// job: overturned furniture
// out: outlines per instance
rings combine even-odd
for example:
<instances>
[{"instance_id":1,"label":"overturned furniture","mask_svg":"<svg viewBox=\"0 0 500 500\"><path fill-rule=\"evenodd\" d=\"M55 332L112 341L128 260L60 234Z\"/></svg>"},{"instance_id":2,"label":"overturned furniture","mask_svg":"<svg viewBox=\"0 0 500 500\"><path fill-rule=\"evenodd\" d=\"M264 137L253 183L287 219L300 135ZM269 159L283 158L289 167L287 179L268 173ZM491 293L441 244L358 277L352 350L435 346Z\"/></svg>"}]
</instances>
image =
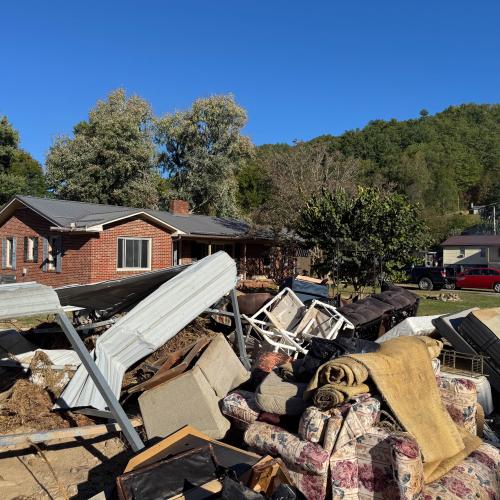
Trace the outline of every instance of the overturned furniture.
<instances>
[{"instance_id":1,"label":"overturned furniture","mask_svg":"<svg viewBox=\"0 0 500 500\"><path fill-rule=\"evenodd\" d=\"M481 358L481 363L492 387L500 393L500 359L499 355L500 335L500 308L496 308L480 310L476 308L471 308L458 313L450 314L437 318L432 321L440 335L448 340L457 352Z\"/></svg>"},{"instance_id":2,"label":"overturned furniture","mask_svg":"<svg viewBox=\"0 0 500 500\"><path fill-rule=\"evenodd\" d=\"M354 325L347 319L332 305L315 300L307 307L290 288L285 288L250 317L245 315L241 315L249 324L257 336L272 347L276 351L281 350L290 354L307 353L307 346L311 338L318 336L327 339L334 339L341 332L345 330L354 331Z\"/></svg>"},{"instance_id":3,"label":"overturned furniture","mask_svg":"<svg viewBox=\"0 0 500 500\"><path fill-rule=\"evenodd\" d=\"M223 438L229 428L229 422L219 411L219 401L234 389L249 379L250 374L244 367L222 334L219 334L209 342L204 339L201 348L192 355L188 353L189 361L184 361L147 382L147 389L138 399L148 439L166 436L186 424L197 428L212 438Z\"/></svg>"},{"instance_id":4,"label":"overturned furniture","mask_svg":"<svg viewBox=\"0 0 500 500\"><path fill-rule=\"evenodd\" d=\"M419 297L403 288L392 285L386 285L385 290L380 293L376 294L370 296L339 308L338 311L343 315L354 325L355 329L356 335L367 340L375 340L387 331L408 317L416 316L419 303Z\"/></svg>"}]
</instances>

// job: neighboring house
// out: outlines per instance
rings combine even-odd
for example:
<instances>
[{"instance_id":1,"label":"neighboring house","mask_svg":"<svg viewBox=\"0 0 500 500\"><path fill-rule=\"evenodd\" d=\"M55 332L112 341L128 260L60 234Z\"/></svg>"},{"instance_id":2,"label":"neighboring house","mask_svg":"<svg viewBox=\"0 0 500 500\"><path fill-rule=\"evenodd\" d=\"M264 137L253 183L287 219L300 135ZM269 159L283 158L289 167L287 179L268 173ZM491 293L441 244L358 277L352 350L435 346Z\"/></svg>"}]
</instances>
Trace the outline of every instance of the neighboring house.
<instances>
[{"instance_id":1,"label":"neighboring house","mask_svg":"<svg viewBox=\"0 0 500 500\"><path fill-rule=\"evenodd\" d=\"M449 238L441 244L443 251L443 265L458 265L475 267L479 266L500 268L500 235L462 235L460 236L453 236Z\"/></svg>"},{"instance_id":2,"label":"neighboring house","mask_svg":"<svg viewBox=\"0 0 500 500\"><path fill-rule=\"evenodd\" d=\"M271 239L250 234L248 224L240 220L189 214L189 204L180 200L171 201L170 212L23 196L16 196L0 210L1 267L0 280L35 281L53 286L96 282L192 262L222 249L237 260L239 272L244 275L265 274L270 263Z\"/></svg>"}]
</instances>

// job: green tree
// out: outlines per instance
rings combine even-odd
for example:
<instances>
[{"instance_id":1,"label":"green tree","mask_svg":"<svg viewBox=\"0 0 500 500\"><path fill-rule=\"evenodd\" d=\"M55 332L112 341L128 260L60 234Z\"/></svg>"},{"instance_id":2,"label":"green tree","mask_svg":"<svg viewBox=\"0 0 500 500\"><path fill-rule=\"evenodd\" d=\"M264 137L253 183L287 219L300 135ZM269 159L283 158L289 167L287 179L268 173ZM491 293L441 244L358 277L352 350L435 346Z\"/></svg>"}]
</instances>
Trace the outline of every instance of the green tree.
<instances>
[{"instance_id":1,"label":"green tree","mask_svg":"<svg viewBox=\"0 0 500 500\"><path fill-rule=\"evenodd\" d=\"M123 88L112 92L105 101L98 101L95 107L91 110L87 121L82 121L75 126L73 138L61 137L56 140L50 149L46 161L48 186L56 197L72 200L150 208L158 207L158 187L160 180L156 150L153 140L151 107L146 101L137 96L127 97Z\"/></svg>"},{"instance_id":2,"label":"green tree","mask_svg":"<svg viewBox=\"0 0 500 500\"><path fill-rule=\"evenodd\" d=\"M6 117L0 118L0 204L3 204L16 194L26 194L40 196L45 194L45 184L43 171L40 164L25 151L19 148L19 135L9 122Z\"/></svg>"},{"instance_id":3,"label":"green tree","mask_svg":"<svg viewBox=\"0 0 500 500\"><path fill-rule=\"evenodd\" d=\"M351 197L342 188L331 192L326 190L312 198L301 212L298 227L298 233L306 242L309 247L319 249L321 256L316 264L321 273L332 273L337 281L353 286L356 293L374 282L374 275L381 271L385 279L391 279L397 276L400 269L413 259L414 252L425 248L428 240L426 227L421 219L418 206L408 202L407 198L397 193L389 193L373 188L359 187L356 195Z\"/></svg>"},{"instance_id":4,"label":"green tree","mask_svg":"<svg viewBox=\"0 0 500 500\"><path fill-rule=\"evenodd\" d=\"M236 215L238 211L237 200L238 193L237 174L254 150L250 139L241 134L241 129L245 126L247 119L246 111L236 103L232 95L219 95L196 100L190 109L166 115L156 121L156 140L161 149L161 162L166 173L170 176L173 188L177 191L179 197L189 200L195 213L223 216Z\"/></svg>"}]
</instances>

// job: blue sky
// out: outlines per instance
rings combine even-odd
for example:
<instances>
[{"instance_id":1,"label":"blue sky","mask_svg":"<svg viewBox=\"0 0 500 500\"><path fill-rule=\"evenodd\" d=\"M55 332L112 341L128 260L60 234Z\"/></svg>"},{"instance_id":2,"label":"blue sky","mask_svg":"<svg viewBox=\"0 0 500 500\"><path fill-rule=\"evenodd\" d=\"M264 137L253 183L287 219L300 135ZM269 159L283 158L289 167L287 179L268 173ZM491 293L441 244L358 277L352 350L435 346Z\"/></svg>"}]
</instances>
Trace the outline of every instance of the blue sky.
<instances>
[{"instance_id":1,"label":"blue sky","mask_svg":"<svg viewBox=\"0 0 500 500\"><path fill-rule=\"evenodd\" d=\"M450 105L467 102L500 103L500 2L493 0L474 2L460 0L380 1L263 1L221 0L64 1L52 0L46 2L21 0L2 4L0 16L3 51L0 75L0 116L5 113L21 134L22 146L42 162L54 136L71 133L73 124L85 118L91 106L119 86L150 101L156 114L187 108L196 97L232 92L248 112L249 122L245 131L256 144L305 140L323 134L339 134L346 130L364 126L370 119L413 118L423 107L434 113Z\"/></svg>"}]
</instances>

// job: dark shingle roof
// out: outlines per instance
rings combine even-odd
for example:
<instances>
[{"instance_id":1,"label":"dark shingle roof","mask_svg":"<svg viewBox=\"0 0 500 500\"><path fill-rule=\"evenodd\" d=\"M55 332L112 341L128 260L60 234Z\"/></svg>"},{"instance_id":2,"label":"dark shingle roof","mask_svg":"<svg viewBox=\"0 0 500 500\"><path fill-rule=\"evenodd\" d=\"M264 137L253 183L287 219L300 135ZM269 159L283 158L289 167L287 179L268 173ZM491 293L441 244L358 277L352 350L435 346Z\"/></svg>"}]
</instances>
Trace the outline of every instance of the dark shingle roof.
<instances>
[{"instance_id":1,"label":"dark shingle roof","mask_svg":"<svg viewBox=\"0 0 500 500\"><path fill-rule=\"evenodd\" d=\"M442 246L500 246L500 235L460 235L458 236L453 236L449 238L440 245Z\"/></svg>"},{"instance_id":2,"label":"dark shingle roof","mask_svg":"<svg viewBox=\"0 0 500 500\"><path fill-rule=\"evenodd\" d=\"M189 235L214 235L235 237L244 235L249 229L249 225L243 221L237 219L214 217L199 215L174 215L165 211L97 204L35 197L31 196L17 195L16 198L58 226L68 229L73 223L76 228L82 228L101 225L142 212L146 213L162 221L172 227Z\"/></svg>"}]
</instances>

